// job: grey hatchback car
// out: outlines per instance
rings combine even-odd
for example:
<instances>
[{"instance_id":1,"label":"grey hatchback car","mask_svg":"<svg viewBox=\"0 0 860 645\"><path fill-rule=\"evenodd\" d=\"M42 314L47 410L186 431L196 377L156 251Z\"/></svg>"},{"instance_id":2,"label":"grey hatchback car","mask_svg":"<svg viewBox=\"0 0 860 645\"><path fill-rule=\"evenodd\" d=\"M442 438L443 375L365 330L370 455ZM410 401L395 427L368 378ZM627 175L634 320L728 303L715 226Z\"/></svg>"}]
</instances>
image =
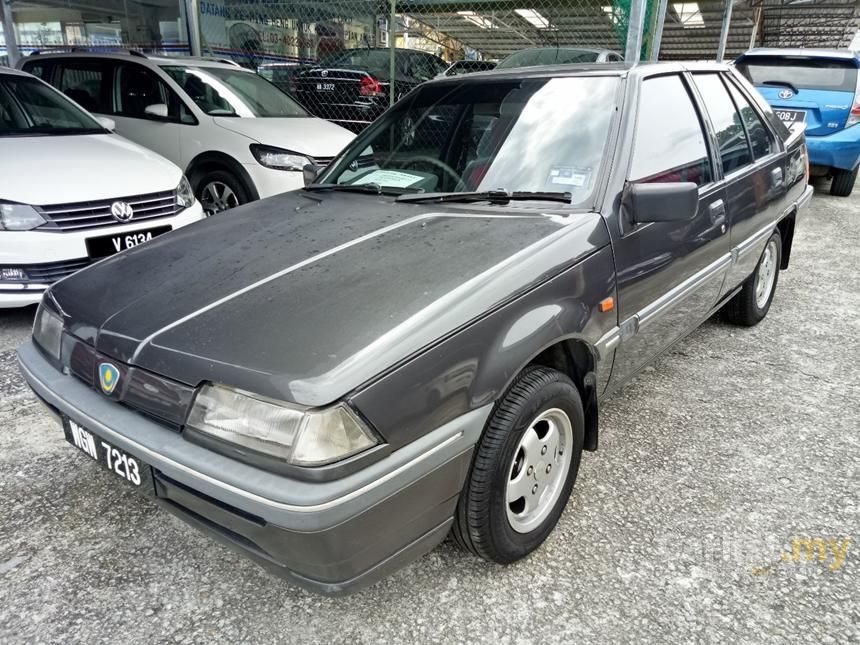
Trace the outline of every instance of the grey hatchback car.
<instances>
[{"instance_id":1,"label":"grey hatchback car","mask_svg":"<svg viewBox=\"0 0 860 645\"><path fill-rule=\"evenodd\" d=\"M728 66L663 64L631 67L592 64L489 72L424 84L399 101L322 171L308 166L305 189L242 206L98 263L52 286L37 312L32 341L17 350L21 369L32 389L59 419L70 444L189 523L297 583L319 592L338 593L360 588L429 551L449 534L465 549L496 563L510 563L538 548L554 528L574 485L583 452L597 449L599 408L612 391L718 310L735 324L754 325L768 314L781 270L788 267L797 216L811 197L804 134L787 130L746 81Z\"/></svg>"}]
</instances>

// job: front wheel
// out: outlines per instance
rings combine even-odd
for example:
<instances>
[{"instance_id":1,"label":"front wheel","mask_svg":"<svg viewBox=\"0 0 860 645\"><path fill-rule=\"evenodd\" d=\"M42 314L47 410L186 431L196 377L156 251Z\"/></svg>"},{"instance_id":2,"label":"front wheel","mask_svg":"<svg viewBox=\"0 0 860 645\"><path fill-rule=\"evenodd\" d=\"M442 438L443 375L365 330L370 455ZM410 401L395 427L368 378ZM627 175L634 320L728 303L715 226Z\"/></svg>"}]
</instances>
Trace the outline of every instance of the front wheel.
<instances>
[{"instance_id":1,"label":"front wheel","mask_svg":"<svg viewBox=\"0 0 860 645\"><path fill-rule=\"evenodd\" d=\"M541 366L532 366L523 372L495 408L477 446L472 467L459 501L452 533L455 540L461 547L485 559L505 564L518 560L539 547L553 530L568 500L578 472L584 438L584 414L579 392L571 380L561 372Z\"/></svg>"},{"instance_id":2,"label":"front wheel","mask_svg":"<svg viewBox=\"0 0 860 645\"><path fill-rule=\"evenodd\" d=\"M762 320L767 314L773 299L778 281L781 259L782 240L779 232L775 231L768 240L755 271L744 283L740 292L725 305L724 312L725 318L732 323L745 326L753 326Z\"/></svg>"},{"instance_id":3,"label":"front wheel","mask_svg":"<svg viewBox=\"0 0 860 645\"><path fill-rule=\"evenodd\" d=\"M206 173L200 177L196 184L195 194L207 216L211 216L250 201L245 186L230 173L222 170L215 170Z\"/></svg>"}]
</instances>

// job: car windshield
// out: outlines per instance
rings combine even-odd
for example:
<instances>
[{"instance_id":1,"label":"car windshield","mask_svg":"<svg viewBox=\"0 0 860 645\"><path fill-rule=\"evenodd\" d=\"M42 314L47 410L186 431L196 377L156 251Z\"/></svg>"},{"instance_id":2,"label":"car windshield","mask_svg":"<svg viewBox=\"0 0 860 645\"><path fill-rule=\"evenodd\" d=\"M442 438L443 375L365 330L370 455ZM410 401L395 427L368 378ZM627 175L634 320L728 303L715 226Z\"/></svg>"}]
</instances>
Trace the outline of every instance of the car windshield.
<instances>
[{"instance_id":1,"label":"car windshield","mask_svg":"<svg viewBox=\"0 0 860 645\"><path fill-rule=\"evenodd\" d=\"M333 165L318 180L323 184L378 186L382 192L462 192L496 190L516 191L571 192L573 205L588 201L596 185L616 101L617 77L595 76L563 78L428 84L398 103L350 145Z\"/></svg>"},{"instance_id":2,"label":"car windshield","mask_svg":"<svg viewBox=\"0 0 860 645\"><path fill-rule=\"evenodd\" d=\"M760 86L768 82L788 83L797 88L854 92L856 88L857 78L857 69L850 61L826 59L754 56L748 58L737 64L738 70L754 84Z\"/></svg>"},{"instance_id":3,"label":"car windshield","mask_svg":"<svg viewBox=\"0 0 860 645\"><path fill-rule=\"evenodd\" d=\"M96 134L108 132L94 118L75 105L61 94L37 79L22 76L0 75L0 136L32 136L55 135Z\"/></svg>"},{"instance_id":4,"label":"car windshield","mask_svg":"<svg viewBox=\"0 0 860 645\"><path fill-rule=\"evenodd\" d=\"M177 82L202 111L211 116L247 117L308 117L307 112L285 93L267 80L252 72L223 67L207 66L165 66L161 68Z\"/></svg>"},{"instance_id":5,"label":"car windshield","mask_svg":"<svg viewBox=\"0 0 860 645\"><path fill-rule=\"evenodd\" d=\"M320 58L319 67L337 67L360 68L380 76L386 76L390 68L390 50L370 49L348 49Z\"/></svg>"},{"instance_id":6,"label":"car windshield","mask_svg":"<svg viewBox=\"0 0 860 645\"><path fill-rule=\"evenodd\" d=\"M583 63L597 62L599 53L595 51L552 47L523 50L510 55L499 63L497 67L499 69L558 64Z\"/></svg>"}]
</instances>

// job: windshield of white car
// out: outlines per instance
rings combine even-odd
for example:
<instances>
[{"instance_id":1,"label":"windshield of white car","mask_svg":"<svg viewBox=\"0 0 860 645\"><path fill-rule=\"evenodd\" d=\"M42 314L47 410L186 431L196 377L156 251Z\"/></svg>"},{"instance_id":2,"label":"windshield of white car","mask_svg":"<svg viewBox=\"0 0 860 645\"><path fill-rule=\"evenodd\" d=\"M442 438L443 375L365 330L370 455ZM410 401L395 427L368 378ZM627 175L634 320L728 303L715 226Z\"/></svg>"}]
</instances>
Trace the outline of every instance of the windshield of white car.
<instances>
[{"instance_id":1,"label":"windshield of white car","mask_svg":"<svg viewBox=\"0 0 860 645\"><path fill-rule=\"evenodd\" d=\"M371 184L380 186L382 190L433 193L460 193L493 191L501 188L510 193L570 193L569 204L583 204L591 198L598 181L617 99L618 77L607 76L584 76L580 77L489 80L471 83L432 83L421 87L399 102L359 136L318 179L320 184L355 185Z\"/></svg>"},{"instance_id":2,"label":"windshield of white car","mask_svg":"<svg viewBox=\"0 0 860 645\"><path fill-rule=\"evenodd\" d=\"M276 86L257 74L243 70L210 66L163 66L162 69L182 88L201 110L211 116L258 118L285 117L307 117L308 113L284 92Z\"/></svg>"},{"instance_id":3,"label":"windshield of white car","mask_svg":"<svg viewBox=\"0 0 860 645\"><path fill-rule=\"evenodd\" d=\"M93 134L108 133L95 119L48 85L34 78L4 75L0 77L0 137Z\"/></svg>"}]
</instances>

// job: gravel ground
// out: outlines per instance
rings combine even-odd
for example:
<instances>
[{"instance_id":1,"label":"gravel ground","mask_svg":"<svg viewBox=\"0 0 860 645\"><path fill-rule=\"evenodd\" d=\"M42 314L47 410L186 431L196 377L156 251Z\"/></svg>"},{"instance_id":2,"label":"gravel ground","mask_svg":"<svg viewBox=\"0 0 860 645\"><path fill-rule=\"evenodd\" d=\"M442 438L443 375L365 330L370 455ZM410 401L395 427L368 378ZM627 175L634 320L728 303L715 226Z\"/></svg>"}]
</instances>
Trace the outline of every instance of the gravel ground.
<instances>
[{"instance_id":1,"label":"gravel ground","mask_svg":"<svg viewBox=\"0 0 860 645\"><path fill-rule=\"evenodd\" d=\"M40 408L17 374L13 350L28 334L33 309L0 314L0 642L292 642L313 643L440 642L768 642L843 643L860 641L860 539L857 413L860 409L860 289L856 278L860 255L860 198L834 199L820 186L796 236L791 269L782 275L770 316L755 329L739 329L711 320L603 406L600 451L585 455L575 492L554 534L537 553L507 569L476 560L446 543L419 561L360 594L335 600L306 593L207 539L118 482L65 443L58 427ZM803 543L793 558L792 541L822 539L826 558L807 561Z\"/></svg>"}]
</instances>

